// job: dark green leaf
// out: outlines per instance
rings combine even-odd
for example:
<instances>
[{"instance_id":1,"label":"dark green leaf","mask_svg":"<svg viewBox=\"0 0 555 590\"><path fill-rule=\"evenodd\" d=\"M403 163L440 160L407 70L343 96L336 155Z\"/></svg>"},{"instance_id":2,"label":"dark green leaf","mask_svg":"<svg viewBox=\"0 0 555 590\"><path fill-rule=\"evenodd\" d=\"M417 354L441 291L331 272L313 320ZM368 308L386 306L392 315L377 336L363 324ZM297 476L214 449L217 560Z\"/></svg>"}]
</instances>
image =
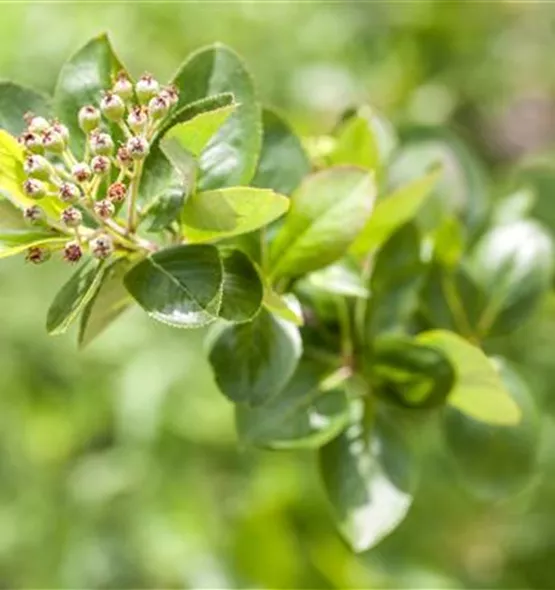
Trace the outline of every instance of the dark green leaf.
<instances>
[{"instance_id":1,"label":"dark green leaf","mask_svg":"<svg viewBox=\"0 0 555 590\"><path fill-rule=\"evenodd\" d=\"M273 398L286 384L294 371L300 357L302 349L301 339L297 328L290 323L279 320L263 309L252 322L227 327L222 331L212 347L209 357L219 389L232 401L256 405L264 403Z\"/></svg>"},{"instance_id":2,"label":"dark green leaf","mask_svg":"<svg viewBox=\"0 0 555 590\"><path fill-rule=\"evenodd\" d=\"M279 193L289 195L298 187L302 180L310 171L311 167L309 159L304 150L300 141L280 116L270 109L265 108L262 115L263 129L262 147L255 176L251 184L256 187L272 189Z\"/></svg>"},{"instance_id":3,"label":"dark green leaf","mask_svg":"<svg viewBox=\"0 0 555 590\"><path fill-rule=\"evenodd\" d=\"M26 127L23 117L27 112L31 112L42 117L49 118L51 114L51 110L50 99L42 94L9 81L0 81L0 127L6 130L13 135L18 135L24 131Z\"/></svg>"},{"instance_id":4,"label":"dark green leaf","mask_svg":"<svg viewBox=\"0 0 555 590\"><path fill-rule=\"evenodd\" d=\"M185 200L184 189L174 188L176 189L168 189L166 193L162 194L150 209L146 219L149 223L148 228L148 232L158 232L163 230L180 219L181 214Z\"/></svg>"}]
</instances>

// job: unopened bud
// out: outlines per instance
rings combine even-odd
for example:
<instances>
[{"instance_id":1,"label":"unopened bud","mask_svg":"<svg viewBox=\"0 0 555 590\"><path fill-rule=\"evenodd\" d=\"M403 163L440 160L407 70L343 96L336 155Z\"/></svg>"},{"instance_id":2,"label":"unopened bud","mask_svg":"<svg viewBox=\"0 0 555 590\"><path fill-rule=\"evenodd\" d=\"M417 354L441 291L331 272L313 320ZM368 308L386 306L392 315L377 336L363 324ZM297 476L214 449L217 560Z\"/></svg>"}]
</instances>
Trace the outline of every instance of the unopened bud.
<instances>
[{"instance_id":1,"label":"unopened bud","mask_svg":"<svg viewBox=\"0 0 555 590\"><path fill-rule=\"evenodd\" d=\"M62 136L56 131L52 128L51 128L44 132L42 137L44 146L46 150L56 153L61 153L65 148L65 142Z\"/></svg>"},{"instance_id":2,"label":"unopened bud","mask_svg":"<svg viewBox=\"0 0 555 590\"><path fill-rule=\"evenodd\" d=\"M178 103L179 99L179 93L177 87L174 85L170 85L165 87L161 91L159 95L166 99L170 106L170 107L174 106Z\"/></svg>"},{"instance_id":3,"label":"unopened bud","mask_svg":"<svg viewBox=\"0 0 555 590\"><path fill-rule=\"evenodd\" d=\"M114 143L111 136L107 133L98 131L91 134L89 138L89 145L94 156L95 155L109 155L113 152L114 148Z\"/></svg>"},{"instance_id":4,"label":"unopened bud","mask_svg":"<svg viewBox=\"0 0 555 590\"><path fill-rule=\"evenodd\" d=\"M82 107L79 111L78 116L79 126L85 133L89 133L98 127L101 118L99 110L95 106L91 105L87 105Z\"/></svg>"},{"instance_id":5,"label":"unopened bud","mask_svg":"<svg viewBox=\"0 0 555 590\"><path fill-rule=\"evenodd\" d=\"M50 126L49 122L43 117L37 116L31 113L25 113L24 118L28 126L28 131L40 134L48 129Z\"/></svg>"},{"instance_id":6,"label":"unopened bud","mask_svg":"<svg viewBox=\"0 0 555 590\"><path fill-rule=\"evenodd\" d=\"M114 205L110 200L106 199L101 199L103 200L97 201L94 205L94 209L96 214L102 219L106 219L110 218L114 215L115 209Z\"/></svg>"},{"instance_id":7,"label":"unopened bud","mask_svg":"<svg viewBox=\"0 0 555 590\"><path fill-rule=\"evenodd\" d=\"M75 184L67 182L63 182L59 189L59 198L64 202L69 203L73 203L79 198L81 194L79 188Z\"/></svg>"},{"instance_id":8,"label":"unopened bud","mask_svg":"<svg viewBox=\"0 0 555 590\"><path fill-rule=\"evenodd\" d=\"M25 221L31 225L41 225L45 221L46 217L44 212L42 208L36 205L25 208L24 213L23 213Z\"/></svg>"},{"instance_id":9,"label":"unopened bud","mask_svg":"<svg viewBox=\"0 0 555 590\"><path fill-rule=\"evenodd\" d=\"M125 112L125 103L119 95L111 92L106 92L102 98L100 104L101 111L104 116L111 121L117 122L121 120Z\"/></svg>"},{"instance_id":10,"label":"unopened bud","mask_svg":"<svg viewBox=\"0 0 555 590\"><path fill-rule=\"evenodd\" d=\"M109 257L114 251L114 246L113 241L111 237L105 234L102 234L90 240L89 245L90 251L93 256L98 259L105 259Z\"/></svg>"},{"instance_id":11,"label":"unopened bud","mask_svg":"<svg viewBox=\"0 0 555 590\"><path fill-rule=\"evenodd\" d=\"M107 198L113 203L117 204L122 202L125 200L127 193L127 189L125 185L121 182L116 182L111 185L108 189L107 194Z\"/></svg>"},{"instance_id":12,"label":"unopened bud","mask_svg":"<svg viewBox=\"0 0 555 590\"><path fill-rule=\"evenodd\" d=\"M136 136L129 139L126 144L126 147L132 159L136 160L140 160L145 158L149 150L149 146L148 142L144 138L140 136Z\"/></svg>"},{"instance_id":13,"label":"unopened bud","mask_svg":"<svg viewBox=\"0 0 555 590\"><path fill-rule=\"evenodd\" d=\"M40 246L35 246L28 248L25 257L26 261L35 264L41 264L47 261L51 258L51 252L49 248Z\"/></svg>"},{"instance_id":14,"label":"unopened bud","mask_svg":"<svg viewBox=\"0 0 555 590\"><path fill-rule=\"evenodd\" d=\"M42 156L37 154L33 154L25 158L24 163L24 171L27 176L44 180L48 180L53 172L52 166L48 160Z\"/></svg>"},{"instance_id":15,"label":"unopened bud","mask_svg":"<svg viewBox=\"0 0 555 590\"><path fill-rule=\"evenodd\" d=\"M145 104L159 92L159 83L154 79L152 75L145 73L140 78L135 86L135 89L138 101L142 104Z\"/></svg>"},{"instance_id":16,"label":"unopened bud","mask_svg":"<svg viewBox=\"0 0 555 590\"><path fill-rule=\"evenodd\" d=\"M127 123L130 129L135 133L141 133L145 129L148 122L148 116L147 111L144 107L138 106L134 106L128 115L127 119Z\"/></svg>"},{"instance_id":17,"label":"unopened bud","mask_svg":"<svg viewBox=\"0 0 555 590\"><path fill-rule=\"evenodd\" d=\"M155 120L163 118L168 112L170 106L168 102L164 96L158 95L153 98L149 101L148 108L149 115Z\"/></svg>"},{"instance_id":18,"label":"unopened bud","mask_svg":"<svg viewBox=\"0 0 555 590\"><path fill-rule=\"evenodd\" d=\"M132 99L133 95L133 85L124 71L121 71L118 75L114 83L113 92L126 102Z\"/></svg>"},{"instance_id":19,"label":"unopened bud","mask_svg":"<svg viewBox=\"0 0 555 590\"><path fill-rule=\"evenodd\" d=\"M90 168L86 163L82 162L74 165L72 169L71 173L74 179L79 182L84 182L90 179L92 174Z\"/></svg>"},{"instance_id":20,"label":"unopened bud","mask_svg":"<svg viewBox=\"0 0 555 590\"><path fill-rule=\"evenodd\" d=\"M133 161L129 152L125 146L123 146L118 149L117 153L116 158L117 165L121 168L127 168L132 165Z\"/></svg>"},{"instance_id":21,"label":"unopened bud","mask_svg":"<svg viewBox=\"0 0 555 590\"><path fill-rule=\"evenodd\" d=\"M63 258L67 261L71 263L77 262L82 258L83 254L82 248L79 243L75 241L71 241L66 244L64 248L63 254Z\"/></svg>"},{"instance_id":22,"label":"unopened bud","mask_svg":"<svg viewBox=\"0 0 555 590\"><path fill-rule=\"evenodd\" d=\"M43 198L47 193L45 185L39 180L32 178L30 178L23 183L23 190L26 195L32 199L36 199L37 200Z\"/></svg>"},{"instance_id":23,"label":"unopened bud","mask_svg":"<svg viewBox=\"0 0 555 590\"><path fill-rule=\"evenodd\" d=\"M91 161L91 169L94 174L102 176L107 174L110 170L111 166L111 162L108 157L99 155L94 157Z\"/></svg>"},{"instance_id":24,"label":"unopened bud","mask_svg":"<svg viewBox=\"0 0 555 590\"><path fill-rule=\"evenodd\" d=\"M53 130L61 136L66 145L69 141L70 134L69 130L66 125L63 124L57 119L52 122L51 129Z\"/></svg>"},{"instance_id":25,"label":"unopened bud","mask_svg":"<svg viewBox=\"0 0 555 590\"><path fill-rule=\"evenodd\" d=\"M74 228L79 226L82 222L82 214L77 208L73 207L69 207L62 211L61 215L61 219L62 223L69 227Z\"/></svg>"},{"instance_id":26,"label":"unopened bud","mask_svg":"<svg viewBox=\"0 0 555 590\"><path fill-rule=\"evenodd\" d=\"M42 142L42 138L39 134L30 132L25 132L19 137L19 141L24 147L28 151L32 153L41 154L44 152L44 147Z\"/></svg>"}]
</instances>

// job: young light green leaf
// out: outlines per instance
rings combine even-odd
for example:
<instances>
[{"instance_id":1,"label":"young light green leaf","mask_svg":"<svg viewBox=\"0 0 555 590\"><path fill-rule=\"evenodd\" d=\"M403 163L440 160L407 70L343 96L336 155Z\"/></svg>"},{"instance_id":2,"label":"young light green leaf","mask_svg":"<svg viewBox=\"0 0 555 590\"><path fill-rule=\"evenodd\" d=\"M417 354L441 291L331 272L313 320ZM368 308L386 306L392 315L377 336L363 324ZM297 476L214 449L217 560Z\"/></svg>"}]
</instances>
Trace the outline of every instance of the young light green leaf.
<instances>
[{"instance_id":1,"label":"young light green leaf","mask_svg":"<svg viewBox=\"0 0 555 590\"><path fill-rule=\"evenodd\" d=\"M284 196L267 189L259 189L248 187L234 187L224 189L195 193L185 203L182 213L183 231L190 242L201 242L224 238L250 232L266 225L283 215L289 209L289 200Z\"/></svg>"},{"instance_id":2,"label":"young light green leaf","mask_svg":"<svg viewBox=\"0 0 555 590\"><path fill-rule=\"evenodd\" d=\"M358 256L363 256L378 248L401 226L412 220L431 192L440 175L440 171L436 169L423 177L411 182L399 189L389 196L377 201L373 214L352 245L349 251Z\"/></svg>"},{"instance_id":3,"label":"young light green leaf","mask_svg":"<svg viewBox=\"0 0 555 590\"><path fill-rule=\"evenodd\" d=\"M222 331L212 347L209 357L217 384L224 395L234 402L255 405L266 403L282 390L295 370L302 351L302 343L298 329L288 322L279 321L263 309L251 322L230 326Z\"/></svg>"},{"instance_id":4,"label":"young light green leaf","mask_svg":"<svg viewBox=\"0 0 555 590\"><path fill-rule=\"evenodd\" d=\"M521 419L521 413L518 406L503 385L495 368L492 363L479 348L472 345L456 334L440 330L421 333L417 338L418 342L436 348L445 354L455 370L456 381L447 401L449 405L469 418L492 425L516 425Z\"/></svg>"},{"instance_id":5,"label":"young light green leaf","mask_svg":"<svg viewBox=\"0 0 555 590\"><path fill-rule=\"evenodd\" d=\"M236 424L240 440L246 444L276 449L317 448L335 437L346 426L348 419L348 405L346 396L341 386L336 384L331 388L325 385L326 370L330 368L314 361L302 360L290 380L280 392L264 404L256 407L249 407L245 405L238 405L236 409Z\"/></svg>"},{"instance_id":6,"label":"young light green leaf","mask_svg":"<svg viewBox=\"0 0 555 590\"><path fill-rule=\"evenodd\" d=\"M373 134L366 119L360 116L353 116L343 123L338 133L334 149L329 158L331 165L337 165L346 164L358 166L372 170L378 169L380 165L380 156L379 149L376 138Z\"/></svg>"},{"instance_id":7,"label":"young light green leaf","mask_svg":"<svg viewBox=\"0 0 555 590\"><path fill-rule=\"evenodd\" d=\"M96 293L101 283L104 272L104 265L94 260L89 260L80 267L57 294L47 313L47 330L50 335L56 335L64 333Z\"/></svg>"},{"instance_id":8,"label":"young light green leaf","mask_svg":"<svg viewBox=\"0 0 555 590\"><path fill-rule=\"evenodd\" d=\"M325 292L346 297L352 297L366 299L369 297L369 291L365 285L360 273L356 272L353 268L344 263L337 263L310 274L306 277L305 281L315 288Z\"/></svg>"},{"instance_id":9,"label":"young light green leaf","mask_svg":"<svg viewBox=\"0 0 555 590\"><path fill-rule=\"evenodd\" d=\"M264 287L264 293L263 304L268 310L281 318L298 326L302 326L304 322L300 303L293 294L280 295L274 291L266 284Z\"/></svg>"},{"instance_id":10,"label":"young light green leaf","mask_svg":"<svg viewBox=\"0 0 555 590\"><path fill-rule=\"evenodd\" d=\"M375 195L375 184L371 174L355 167L338 167L319 172L308 177L292 195L290 212L271 245L270 256L273 277L286 276L297 276L327 266L342 256L347 250L365 224L371 214Z\"/></svg>"},{"instance_id":11,"label":"young light green leaf","mask_svg":"<svg viewBox=\"0 0 555 590\"><path fill-rule=\"evenodd\" d=\"M105 270L99 287L84 309L81 318L78 340L81 349L86 346L101 333L131 305L133 301L123 283L123 279L132 264L128 258L122 258L115 262Z\"/></svg>"},{"instance_id":12,"label":"young light green leaf","mask_svg":"<svg viewBox=\"0 0 555 590\"><path fill-rule=\"evenodd\" d=\"M41 247L45 246L61 248L67 241L67 237L62 237L55 235L33 231L7 232L0 231L0 259L23 253L29 248L34 247Z\"/></svg>"},{"instance_id":13,"label":"young light green leaf","mask_svg":"<svg viewBox=\"0 0 555 590\"><path fill-rule=\"evenodd\" d=\"M279 193L290 195L299 185L304 177L310 172L311 164L298 138L280 116L273 111L266 108L262 112L263 134L261 153L255 176L251 184L256 187L272 189Z\"/></svg>"},{"instance_id":14,"label":"young light green leaf","mask_svg":"<svg viewBox=\"0 0 555 590\"><path fill-rule=\"evenodd\" d=\"M194 101L225 92L232 92L239 106L210 141L200 157L199 165L200 169L199 186L203 190L248 184L253 178L260 153L262 129L261 122L261 110L256 97L253 82L243 63L235 53L226 47L217 44L193 53L179 70L173 80L180 90L179 106L186 105Z\"/></svg>"},{"instance_id":15,"label":"young light green leaf","mask_svg":"<svg viewBox=\"0 0 555 590\"><path fill-rule=\"evenodd\" d=\"M50 99L46 96L33 90L19 85L9 81L0 81L0 128L4 129L13 135L17 135L23 132L26 128L26 124L23 117L26 113L30 112L43 117L49 118L51 113Z\"/></svg>"},{"instance_id":16,"label":"young light green leaf","mask_svg":"<svg viewBox=\"0 0 555 590\"><path fill-rule=\"evenodd\" d=\"M78 112L81 107L88 104L97 104L101 97L102 91L110 88L116 74L124 68L114 51L106 34L101 34L91 40L74 54L63 66L60 72L54 95L54 105L56 113L69 128L71 135L71 146L77 153L81 153L85 142L85 136L78 126ZM110 124L110 131L117 140L123 137L116 124Z\"/></svg>"},{"instance_id":17,"label":"young light green leaf","mask_svg":"<svg viewBox=\"0 0 555 590\"><path fill-rule=\"evenodd\" d=\"M334 510L338 528L347 541L356 552L362 552L374 546L396 529L405 518L412 503L417 477L416 465L408 445L394 423L379 417L370 432L364 432L361 423L354 423L335 439L321 449L319 457L320 469L326 492Z\"/></svg>"},{"instance_id":18,"label":"young light green leaf","mask_svg":"<svg viewBox=\"0 0 555 590\"><path fill-rule=\"evenodd\" d=\"M213 322L218 316L222 300L223 266L219 251L212 245L180 245L154 253L135 265L124 277L124 284L129 292L137 302L153 318L176 327L187 328L197 328Z\"/></svg>"}]
</instances>

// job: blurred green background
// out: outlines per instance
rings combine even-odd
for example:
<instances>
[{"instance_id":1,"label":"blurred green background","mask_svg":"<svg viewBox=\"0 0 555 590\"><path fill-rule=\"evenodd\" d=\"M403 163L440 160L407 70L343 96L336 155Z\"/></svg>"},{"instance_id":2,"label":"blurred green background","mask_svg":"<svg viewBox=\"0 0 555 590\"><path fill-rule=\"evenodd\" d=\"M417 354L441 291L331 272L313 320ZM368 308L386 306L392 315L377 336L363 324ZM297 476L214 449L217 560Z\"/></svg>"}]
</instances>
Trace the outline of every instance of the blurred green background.
<instances>
[{"instance_id":1,"label":"blurred green background","mask_svg":"<svg viewBox=\"0 0 555 590\"><path fill-rule=\"evenodd\" d=\"M478 501L459 486L438 444L425 460L424 481L408 520L375 550L355 558L334 531L312 454L260 452L237 447L230 404L216 391L203 353L202 334L188 334L153 323L139 312L130 312L88 349L78 353L72 337L48 338L43 327L46 309L68 269L56 264L32 269L18 259L1 262L0 277L0 588L555 588L555 426L550 391L555 365L551 357L555 342L555 303L549 300L538 324L533 323L503 344L515 361L525 362L545 419L539 473L522 493L499 502ZM145 70L167 80L189 52L214 41L226 42L243 55L255 77L262 100L280 109L300 132L326 132L343 109L354 102L369 101L401 127L413 124L447 125L458 132L491 169L494 192L505 183L506 170L524 157L550 149L555 135L555 5L501 2L415 2L227 2L169 3L81 2L2 4L0 23L0 76L51 92L63 60L94 34L107 29L117 50L135 76Z\"/></svg>"}]
</instances>

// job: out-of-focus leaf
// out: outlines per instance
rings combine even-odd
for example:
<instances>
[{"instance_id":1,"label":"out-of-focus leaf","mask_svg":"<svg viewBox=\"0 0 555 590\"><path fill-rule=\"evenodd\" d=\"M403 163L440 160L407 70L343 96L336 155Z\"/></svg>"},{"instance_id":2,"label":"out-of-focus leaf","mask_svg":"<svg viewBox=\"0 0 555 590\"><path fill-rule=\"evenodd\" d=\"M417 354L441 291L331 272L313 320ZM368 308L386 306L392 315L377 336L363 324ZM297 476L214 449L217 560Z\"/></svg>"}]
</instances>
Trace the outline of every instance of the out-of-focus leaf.
<instances>
[{"instance_id":1,"label":"out-of-focus leaf","mask_svg":"<svg viewBox=\"0 0 555 590\"><path fill-rule=\"evenodd\" d=\"M25 130L26 124L23 118L26 113L31 112L42 117L49 118L51 113L50 99L46 96L31 89L26 88L9 81L0 81L0 128L7 130L11 135L17 135Z\"/></svg>"},{"instance_id":2,"label":"out-of-focus leaf","mask_svg":"<svg viewBox=\"0 0 555 590\"><path fill-rule=\"evenodd\" d=\"M330 164L335 165L347 164L358 166L372 170L376 170L380 164L380 156L377 141L372 132L366 119L360 116L353 116L344 122L338 132L334 149L330 156Z\"/></svg>"},{"instance_id":3,"label":"out-of-focus leaf","mask_svg":"<svg viewBox=\"0 0 555 590\"><path fill-rule=\"evenodd\" d=\"M304 280L309 283L313 287L331 294L348 297L353 297L365 299L369 297L369 292L359 272L357 272L351 267L346 264L341 263L337 263L310 274Z\"/></svg>"}]
</instances>

